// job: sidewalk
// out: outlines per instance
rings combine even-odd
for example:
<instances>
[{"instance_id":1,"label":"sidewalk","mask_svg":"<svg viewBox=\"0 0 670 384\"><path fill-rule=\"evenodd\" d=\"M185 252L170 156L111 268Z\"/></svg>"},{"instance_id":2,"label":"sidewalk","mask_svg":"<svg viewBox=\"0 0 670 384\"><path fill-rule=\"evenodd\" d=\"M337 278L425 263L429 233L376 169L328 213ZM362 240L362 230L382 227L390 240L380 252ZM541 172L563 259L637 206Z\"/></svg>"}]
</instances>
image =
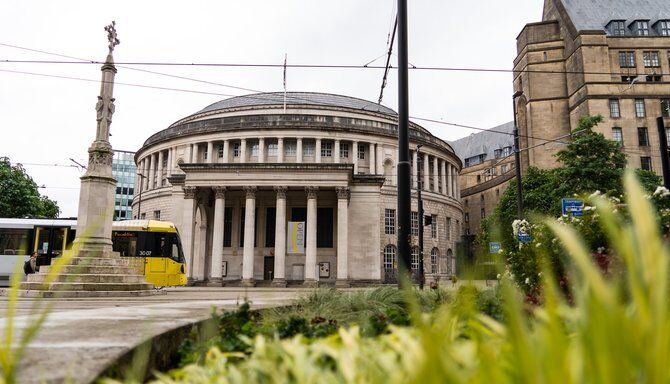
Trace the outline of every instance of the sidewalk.
<instances>
[{"instance_id":1,"label":"sidewalk","mask_svg":"<svg viewBox=\"0 0 670 384\"><path fill-rule=\"evenodd\" d=\"M232 288L187 287L183 288L168 289L166 295L133 298L85 299L54 299L42 300L53 304L53 308L37 336L28 347L19 366L17 383L59 383L70 379L76 383L89 383L118 358L144 341L162 333L209 318L212 307L234 309L247 298L252 302L252 308L262 308L290 304L291 300L306 290L299 289L256 288L252 289ZM15 341L29 322L31 310L37 299L20 298L15 317ZM0 328L4 334L7 297L0 297Z\"/></svg>"}]
</instances>

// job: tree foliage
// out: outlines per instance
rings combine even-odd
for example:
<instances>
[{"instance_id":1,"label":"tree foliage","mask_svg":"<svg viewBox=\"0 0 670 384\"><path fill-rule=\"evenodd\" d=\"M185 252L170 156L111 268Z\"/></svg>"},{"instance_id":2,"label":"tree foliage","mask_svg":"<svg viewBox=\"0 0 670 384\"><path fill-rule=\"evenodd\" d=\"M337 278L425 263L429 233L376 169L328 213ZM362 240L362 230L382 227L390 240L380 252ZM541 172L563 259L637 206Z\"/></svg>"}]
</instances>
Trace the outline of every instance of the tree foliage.
<instances>
[{"instance_id":1,"label":"tree foliage","mask_svg":"<svg viewBox=\"0 0 670 384\"><path fill-rule=\"evenodd\" d=\"M41 217L54 218L59 215L60 210L56 202L45 196L41 196L38 190L38 186L34 181L26 172L21 164L12 165L8 157L2 157L0 160L0 217L14 218L33 217Z\"/></svg>"}]
</instances>

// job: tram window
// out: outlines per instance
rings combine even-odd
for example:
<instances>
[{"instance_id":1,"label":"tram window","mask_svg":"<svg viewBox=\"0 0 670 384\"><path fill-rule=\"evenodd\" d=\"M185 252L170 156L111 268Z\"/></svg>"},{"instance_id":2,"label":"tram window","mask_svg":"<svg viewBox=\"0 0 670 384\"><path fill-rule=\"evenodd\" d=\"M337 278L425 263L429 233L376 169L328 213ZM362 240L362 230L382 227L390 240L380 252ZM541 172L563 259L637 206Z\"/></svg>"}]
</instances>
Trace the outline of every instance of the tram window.
<instances>
[{"instance_id":1,"label":"tram window","mask_svg":"<svg viewBox=\"0 0 670 384\"><path fill-rule=\"evenodd\" d=\"M31 231L27 229L0 229L0 253L4 255L14 255L29 254L28 248L29 246L30 233Z\"/></svg>"},{"instance_id":2,"label":"tram window","mask_svg":"<svg viewBox=\"0 0 670 384\"><path fill-rule=\"evenodd\" d=\"M137 254L138 233L129 231L114 231L113 234L113 249L115 252L119 252L121 256L136 256Z\"/></svg>"}]
</instances>

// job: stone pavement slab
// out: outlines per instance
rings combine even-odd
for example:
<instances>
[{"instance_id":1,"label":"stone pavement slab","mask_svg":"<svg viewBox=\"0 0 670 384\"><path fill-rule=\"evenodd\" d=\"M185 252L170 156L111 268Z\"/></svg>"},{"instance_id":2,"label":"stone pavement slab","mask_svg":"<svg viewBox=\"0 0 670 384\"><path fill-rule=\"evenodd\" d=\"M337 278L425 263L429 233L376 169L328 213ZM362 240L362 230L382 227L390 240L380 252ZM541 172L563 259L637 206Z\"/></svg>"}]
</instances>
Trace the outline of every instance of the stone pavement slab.
<instances>
[{"instance_id":1,"label":"stone pavement slab","mask_svg":"<svg viewBox=\"0 0 670 384\"><path fill-rule=\"evenodd\" d=\"M307 290L292 288L233 288L185 287L168 289L166 295L128 298L113 298L43 299L21 298L18 303L15 320L15 341L34 317L32 310L35 304L48 303L53 306L48 317L36 337L29 345L19 366L17 382L22 383L58 383L62 382L89 383L114 361L146 340L158 335L208 318L213 307L233 310L247 298L254 309L291 304L292 300ZM7 297L0 297L0 329L4 335L7 307Z\"/></svg>"}]
</instances>

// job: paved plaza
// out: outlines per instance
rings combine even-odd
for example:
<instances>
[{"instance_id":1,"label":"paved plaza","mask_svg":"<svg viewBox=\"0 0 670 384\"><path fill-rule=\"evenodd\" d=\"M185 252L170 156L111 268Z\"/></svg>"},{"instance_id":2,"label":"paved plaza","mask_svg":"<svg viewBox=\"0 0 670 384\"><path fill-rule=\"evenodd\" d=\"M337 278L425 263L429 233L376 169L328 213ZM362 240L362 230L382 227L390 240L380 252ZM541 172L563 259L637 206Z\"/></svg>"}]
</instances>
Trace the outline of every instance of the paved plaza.
<instances>
[{"instance_id":1,"label":"paved plaza","mask_svg":"<svg viewBox=\"0 0 670 384\"><path fill-rule=\"evenodd\" d=\"M51 305L50 313L35 339L30 343L20 364L17 383L57 383L69 380L76 383L87 383L92 381L107 367L121 356L146 340L182 326L206 319L210 315L212 307L234 309L247 298L252 304L252 308L262 308L290 304L291 300L307 290L296 288L283 289L269 288L220 288L184 287L167 289L165 294L146 297L126 298L42 299L20 298L15 315L15 341L34 317L35 305ZM6 329L6 319L8 299L5 295L0 300L0 327L3 339Z\"/></svg>"}]
</instances>

